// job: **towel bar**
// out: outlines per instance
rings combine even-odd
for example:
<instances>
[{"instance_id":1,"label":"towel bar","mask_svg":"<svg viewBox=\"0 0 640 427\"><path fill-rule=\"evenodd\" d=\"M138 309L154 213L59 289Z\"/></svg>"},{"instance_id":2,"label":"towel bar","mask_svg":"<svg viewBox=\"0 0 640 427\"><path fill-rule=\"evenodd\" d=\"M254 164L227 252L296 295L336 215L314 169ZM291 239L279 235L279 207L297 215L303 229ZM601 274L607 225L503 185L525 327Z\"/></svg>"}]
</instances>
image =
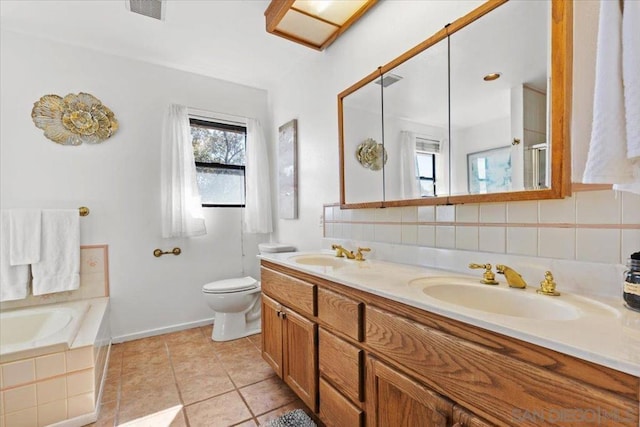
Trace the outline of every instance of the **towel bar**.
<instances>
[{"instance_id":1,"label":"towel bar","mask_svg":"<svg viewBox=\"0 0 640 427\"><path fill-rule=\"evenodd\" d=\"M159 257L166 254L172 254L176 255L176 256L181 254L181 250L179 247L175 247L170 251L163 251L160 249L156 249L152 252L155 257Z\"/></svg>"}]
</instances>

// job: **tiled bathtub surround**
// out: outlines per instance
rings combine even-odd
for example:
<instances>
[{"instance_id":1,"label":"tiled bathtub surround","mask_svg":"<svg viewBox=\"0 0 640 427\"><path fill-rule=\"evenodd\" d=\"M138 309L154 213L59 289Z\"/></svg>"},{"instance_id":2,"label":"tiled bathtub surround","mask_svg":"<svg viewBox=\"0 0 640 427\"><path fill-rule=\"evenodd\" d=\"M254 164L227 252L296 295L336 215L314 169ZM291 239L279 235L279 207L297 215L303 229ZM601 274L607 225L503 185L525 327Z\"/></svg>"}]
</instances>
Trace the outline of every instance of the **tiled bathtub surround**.
<instances>
[{"instance_id":1,"label":"tiled bathtub surround","mask_svg":"<svg viewBox=\"0 0 640 427\"><path fill-rule=\"evenodd\" d=\"M1 364L0 369L0 423L3 427L22 426L44 426L72 419L84 420L81 425L95 420L95 412L107 360L110 340L109 319L104 315L104 307L102 312L89 312L86 316L104 316L99 319L87 319L93 322L99 322L91 328L79 331L75 341L80 345L65 351L52 353Z\"/></svg>"},{"instance_id":2,"label":"tiled bathtub surround","mask_svg":"<svg viewBox=\"0 0 640 427\"><path fill-rule=\"evenodd\" d=\"M76 301L78 300L109 296L108 281L108 245L81 245L80 280L80 288L76 290L36 296L31 294L25 299L12 301L8 301L0 303L0 311L10 309L62 302Z\"/></svg>"},{"instance_id":3,"label":"tiled bathtub surround","mask_svg":"<svg viewBox=\"0 0 640 427\"><path fill-rule=\"evenodd\" d=\"M428 206L375 209L341 209L336 205L325 205L324 210L324 237L350 239L354 240L484 252L614 264L624 264L631 253L640 250L640 196L629 193L616 193L611 190L573 192L573 196L559 200L552 200L442 206Z\"/></svg>"}]
</instances>

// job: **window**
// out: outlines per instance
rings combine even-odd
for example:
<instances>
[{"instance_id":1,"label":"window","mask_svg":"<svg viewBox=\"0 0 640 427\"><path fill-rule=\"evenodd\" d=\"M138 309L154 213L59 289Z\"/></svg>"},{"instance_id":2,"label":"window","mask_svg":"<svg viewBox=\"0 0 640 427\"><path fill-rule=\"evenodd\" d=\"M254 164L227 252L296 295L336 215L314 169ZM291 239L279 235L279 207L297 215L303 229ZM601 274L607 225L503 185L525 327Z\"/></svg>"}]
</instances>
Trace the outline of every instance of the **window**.
<instances>
[{"instance_id":1,"label":"window","mask_svg":"<svg viewBox=\"0 0 640 427\"><path fill-rule=\"evenodd\" d=\"M416 135L416 166L419 183L420 197L431 197L436 196L436 167L437 159L440 148L440 141L423 136Z\"/></svg>"},{"instance_id":2,"label":"window","mask_svg":"<svg viewBox=\"0 0 640 427\"><path fill-rule=\"evenodd\" d=\"M190 118L190 124L197 179L203 207L244 207L245 201L246 126Z\"/></svg>"},{"instance_id":3,"label":"window","mask_svg":"<svg viewBox=\"0 0 640 427\"><path fill-rule=\"evenodd\" d=\"M420 196L423 197L431 197L436 195L435 188L435 167L436 169L435 160L436 156L434 153L420 152L416 152L416 159L418 173Z\"/></svg>"}]
</instances>

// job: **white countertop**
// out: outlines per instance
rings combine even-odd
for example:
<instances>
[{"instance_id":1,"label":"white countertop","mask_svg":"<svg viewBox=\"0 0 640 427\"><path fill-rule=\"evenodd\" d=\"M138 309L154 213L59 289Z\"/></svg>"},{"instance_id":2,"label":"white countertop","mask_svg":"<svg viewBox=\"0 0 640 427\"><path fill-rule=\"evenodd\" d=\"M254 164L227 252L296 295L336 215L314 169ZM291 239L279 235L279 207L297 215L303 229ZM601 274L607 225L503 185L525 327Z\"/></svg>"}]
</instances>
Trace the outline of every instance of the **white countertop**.
<instances>
[{"instance_id":1,"label":"white countertop","mask_svg":"<svg viewBox=\"0 0 640 427\"><path fill-rule=\"evenodd\" d=\"M332 255L333 251L316 251L258 255L261 259L300 271L411 306L573 356L620 371L640 377L640 313L625 308L621 300L582 296L564 292L558 297L550 297L536 294L536 287L530 286L525 289L512 289L507 286L504 277L496 275L500 285L490 287L479 283L481 271L474 275L466 275L445 270L375 260L357 261L336 258L336 267L303 264L296 262L294 258L320 254ZM528 318L517 315L500 314L468 308L462 305L442 301L423 292L424 286L411 286L412 279L439 277L445 282L451 278L458 278L467 285L472 284L499 292L525 292L527 298L554 298L546 301L552 306L557 305L560 311L569 306L575 318L561 319L562 314L553 320Z\"/></svg>"}]
</instances>

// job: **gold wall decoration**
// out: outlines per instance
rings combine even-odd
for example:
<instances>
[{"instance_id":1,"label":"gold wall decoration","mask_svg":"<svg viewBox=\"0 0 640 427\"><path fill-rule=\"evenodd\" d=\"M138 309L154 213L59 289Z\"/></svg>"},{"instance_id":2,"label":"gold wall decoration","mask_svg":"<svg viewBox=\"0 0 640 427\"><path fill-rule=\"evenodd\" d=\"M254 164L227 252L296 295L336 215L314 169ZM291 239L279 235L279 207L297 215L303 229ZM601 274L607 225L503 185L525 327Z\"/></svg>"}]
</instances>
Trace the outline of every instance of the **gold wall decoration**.
<instances>
[{"instance_id":1,"label":"gold wall decoration","mask_svg":"<svg viewBox=\"0 0 640 427\"><path fill-rule=\"evenodd\" d=\"M381 169L387 160L387 152L382 143L377 143L373 138L369 138L357 146L355 155L358 161L363 167L376 171Z\"/></svg>"},{"instance_id":2,"label":"gold wall decoration","mask_svg":"<svg viewBox=\"0 0 640 427\"><path fill-rule=\"evenodd\" d=\"M109 138L118 128L118 123L112 111L102 104L100 100L90 94L82 92L78 94L68 94L63 98L57 95L45 95L35 102L31 115L35 125L44 131L44 135L49 139L59 144L66 145L79 145L84 142L91 143L99 143Z\"/></svg>"}]
</instances>

